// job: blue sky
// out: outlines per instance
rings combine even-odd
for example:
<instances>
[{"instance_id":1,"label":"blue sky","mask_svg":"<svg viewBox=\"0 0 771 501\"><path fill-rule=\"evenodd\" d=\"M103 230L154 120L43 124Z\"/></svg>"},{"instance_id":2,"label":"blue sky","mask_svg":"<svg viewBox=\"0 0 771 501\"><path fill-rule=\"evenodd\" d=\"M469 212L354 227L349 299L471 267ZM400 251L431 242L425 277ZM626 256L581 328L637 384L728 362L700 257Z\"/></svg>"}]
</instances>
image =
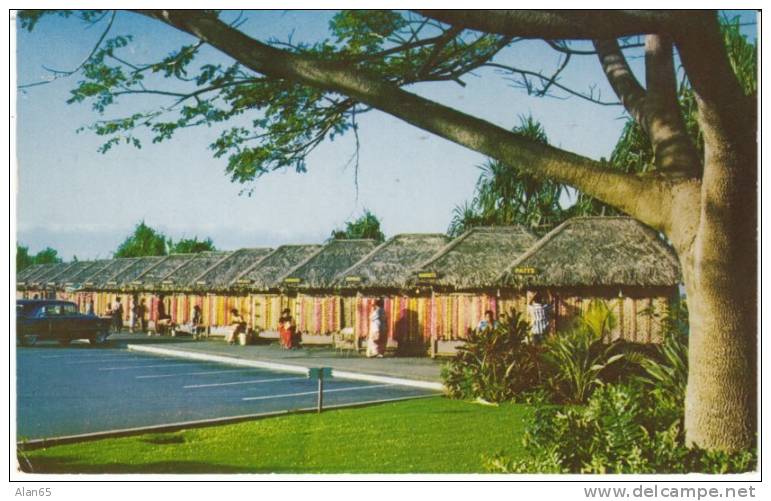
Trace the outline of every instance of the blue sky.
<instances>
[{"instance_id":1,"label":"blue sky","mask_svg":"<svg viewBox=\"0 0 771 501\"><path fill-rule=\"evenodd\" d=\"M141 219L175 239L183 237L211 237L219 248L232 248L322 241L335 229L367 207L380 217L386 236L404 232L445 232L454 206L472 197L482 156L375 110L359 118L360 153L359 192L356 198L353 168L347 164L355 148L352 135L323 144L308 158L308 172L280 171L266 175L247 186L231 183L224 173L225 160L213 158L207 146L219 133L215 127L183 131L169 141L154 145L147 142L141 151L124 145L103 155L97 152L101 139L88 132L76 133L76 129L98 118L88 104L66 104L70 89L77 83L77 75L20 92L17 97L17 157L18 161L17 238L33 252L50 245L66 258L108 257ZM466 88L450 83L417 85L410 90L508 128L518 124L518 116L530 114L541 121L553 145L595 158L609 156L625 120L621 107L602 107L576 99L565 100L529 97L489 70L466 78ZM45 17L32 33L17 32L17 81L21 85L50 77L43 67L74 69L89 52L102 27L85 28L79 21ZM248 13L242 30L260 39L272 38L313 41L325 36L331 12L269 11ZM191 42L191 38L166 26L134 14L119 13L111 34L134 34L131 52L134 61L146 62ZM503 53L501 59L537 70L549 70L559 63L558 54L539 41L517 44ZM593 84L604 97L613 98L595 57L574 58L564 76L564 82L582 90ZM107 117L147 109L153 102L133 98L108 111ZM226 59L210 48L204 52L199 64ZM642 60L633 58L632 65L641 78ZM238 195L245 188L253 188L252 196ZM754 21L753 13L744 13L744 20Z\"/></svg>"}]
</instances>

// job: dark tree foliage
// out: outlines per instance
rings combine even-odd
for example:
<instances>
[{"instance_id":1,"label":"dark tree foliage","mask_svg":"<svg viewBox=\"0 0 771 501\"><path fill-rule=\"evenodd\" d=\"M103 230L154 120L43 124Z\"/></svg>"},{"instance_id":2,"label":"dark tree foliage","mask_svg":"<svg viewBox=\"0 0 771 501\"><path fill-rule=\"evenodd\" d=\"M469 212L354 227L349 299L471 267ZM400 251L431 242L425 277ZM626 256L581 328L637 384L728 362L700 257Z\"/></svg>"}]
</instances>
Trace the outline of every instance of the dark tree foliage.
<instances>
[{"instance_id":1,"label":"dark tree foliage","mask_svg":"<svg viewBox=\"0 0 771 501\"><path fill-rule=\"evenodd\" d=\"M168 240L164 234L148 226L143 220L135 228L134 232L125 239L120 245L114 254L115 258L120 258L150 256L160 256L167 255Z\"/></svg>"},{"instance_id":2,"label":"dark tree foliage","mask_svg":"<svg viewBox=\"0 0 771 501\"><path fill-rule=\"evenodd\" d=\"M38 252L33 258L34 264L53 264L60 263L64 260L58 255L58 251L50 247L46 247L46 248Z\"/></svg>"},{"instance_id":3,"label":"dark tree foliage","mask_svg":"<svg viewBox=\"0 0 771 501\"><path fill-rule=\"evenodd\" d=\"M197 236L190 238L183 238L176 242L170 242L169 249L169 253L197 253L209 251L215 251L216 249L211 238L207 238L199 241Z\"/></svg>"},{"instance_id":4,"label":"dark tree foliage","mask_svg":"<svg viewBox=\"0 0 771 501\"><path fill-rule=\"evenodd\" d=\"M22 246L17 243L16 250L16 268L17 272L21 271L26 268L35 264L33 256L29 255L29 250L27 246Z\"/></svg>"}]
</instances>

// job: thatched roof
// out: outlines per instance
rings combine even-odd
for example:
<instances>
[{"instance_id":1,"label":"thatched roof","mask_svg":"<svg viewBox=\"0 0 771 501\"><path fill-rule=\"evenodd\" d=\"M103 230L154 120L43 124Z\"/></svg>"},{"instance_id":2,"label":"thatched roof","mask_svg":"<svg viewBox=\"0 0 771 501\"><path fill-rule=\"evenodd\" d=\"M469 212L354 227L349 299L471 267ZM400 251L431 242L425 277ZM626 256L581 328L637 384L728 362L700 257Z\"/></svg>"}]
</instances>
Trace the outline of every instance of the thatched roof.
<instances>
[{"instance_id":1,"label":"thatched roof","mask_svg":"<svg viewBox=\"0 0 771 501\"><path fill-rule=\"evenodd\" d=\"M449 238L442 234L399 234L386 241L349 268L338 275L334 284L344 289L381 288L405 288L412 277L416 268L448 244Z\"/></svg>"},{"instance_id":2,"label":"thatched roof","mask_svg":"<svg viewBox=\"0 0 771 501\"><path fill-rule=\"evenodd\" d=\"M35 264L27 267L20 271L17 270L16 279L17 283L24 283L26 279L34 275L43 271L46 266L52 266L45 264Z\"/></svg>"},{"instance_id":3,"label":"thatched roof","mask_svg":"<svg viewBox=\"0 0 771 501\"><path fill-rule=\"evenodd\" d=\"M417 268L417 272L413 275L412 283L429 283L433 286L463 290L496 287L498 278L507 265L524 252L536 242L536 237L520 226L503 226L499 227L479 227L471 229L458 237Z\"/></svg>"},{"instance_id":4,"label":"thatched roof","mask_svg":"<svg viewBox=\"0 0 771 501\"><path fill-rule=\"evenodd\" d=\"M279 278L280 285L303 289L319 289L332 287L334 279L337 274L349 268L376 247L376 241L369 239L355 239L351 240L332 240L293 269Z\"/></svg>"},{"instance_id":5,"label":"thatched roof","mask_svg":"<svg viewBox=\"0 0 771 501\"><path fill-rule=\"evenodd\" d=\"M59 279L61 284L66 285L71 285L77 287L81 286L84 283L91 277L109 265L113 260L102 260L90 261L90 266L86 267L79 272L75 274L70 275L66 281L61 281L61 278Z\"/></svg>"},{"instance_id":6,"label":"thatched roof","mask_svg":"<svg viewBox=\"0 0 771 501\"><path fill-rule=\"evenodd\" d=\"M199 253L164 278L161 284L163 289L176 290L185 290L194 288L196 279L204 274L228 256L233 252L211 251Z\"/></svg>"},{"instance_id":7,"label":"thatched roof","mask_svg":"<svg viewBox=\"0 0 771 501\"><path fill-rule=\"evenodd\" d=\"M261 260L270 253L273 249L269 248L249 248L236 250L200 276L195 279L195 285L200 288L204 288L207 290L227 290L233 281L245 270Z\"/></svg>"},{"instance_id":8,"label":"thatched roof","mask_svg":"<svg viewBox=\"0 0 771 501\"><path fill-rule=\"evenodd\" d=\"M76 261L71 263L63 272L51 277L47 281L47 285L59 288L76 284L77 277L95 266L95 261Z\"/></svg>"},{"instance_id":9,"label":"thatched roof","mask_svg":"<svg viewBox=\"0 0 771 501\"><path fill-rule=\"evenodd\" d=\"M130 266L140 260L140 258L117 258L109 261L107 265L92 275L85 278L82 285L84 287L92 290L102 288L117 275L126 270Z\"/></svg>"},{"instance_id":10,"label":"thatched roof","mask_svg":"<svg viewBox=\"0 0 771 501\"><path fill-rule=\"evenodd\" d=\"M124 289L132 286L132 282L136 281L141 275L153 267L161 263L166 256L148 256L139 258L129 266L109 279L105 284L105 288L119 288Z\"/></svg>"},{"instance_id":11,"label":"thatched roof","mask_svg":"<svg viewBox=\"0 0 771 501\"><path fill-rule=\"evenodd\" d=\"M629 217L576 217L565 222L546 235L535 245L512 263L501 277L501 282L504 286L519 288L564 286L577 287L618 286L676 286L680 281L680 269L675 253L654 230Z\"/></svg>"},{"instance_id":12,"label":"thatched roof","mask_svg":"<svg viewBox=\"0 0 771 501\"><path fill-rule=\"evenodd\" d=\"M278 279L296 266L321 249L322 245L312 244L306 245L281 245L267 256L247 269L235 279L232 285L238 288L256 291L266 291L280 286Z\"/></svg>"},{"instance_id":13,"label":"thatched roof","mask_svg":"<svg viewBox=\"0 0 771 501\"><path fill-rule=\"evenodd\" d=\"M141 288L144 290L150 290L157 289L165 278L172 273L192 260L195 254L172 254L167 256L156 265L148 269L134 280L134 282L141 282Z\"/></svg>"},{"instance_id":14,"label":"thatched roof","mask_svg":"<svg viewBox=\"0 0 771 501\"><path fill-rule=\"evenodd\" d=\"M37 273L33 276L30 276L27 280L27 285L41 287L45 286L50 282L57 279L55 278L65 272L73 263L57 263L55 264L46 265L46 268Z\"/></svg>"},{"instance_id":15,"label":"thatched roof","mask_svg":"<svg viewBox=\"0 0 771 501\"><path fill-rule=\"evenodd\" d=\"M23 270L17 274L17 284L28 284L32 282L36 276L46 273L50 270L56 265L53 264L40 264L36 265L33 265Z\"/></svg>"}]
</instances>

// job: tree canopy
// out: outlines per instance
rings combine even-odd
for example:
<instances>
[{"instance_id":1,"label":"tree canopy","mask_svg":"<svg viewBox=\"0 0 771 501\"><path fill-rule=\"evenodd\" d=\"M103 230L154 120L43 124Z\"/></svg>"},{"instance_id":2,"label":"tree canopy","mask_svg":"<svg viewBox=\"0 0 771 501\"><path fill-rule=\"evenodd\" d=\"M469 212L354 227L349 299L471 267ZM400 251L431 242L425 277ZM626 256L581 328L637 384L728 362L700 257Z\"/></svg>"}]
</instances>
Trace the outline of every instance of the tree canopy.
<instances>
[{"instance_id":1,"label":"tree canopy","mask_svg":"<svg viewBox=\"0 0 771 501\"><path fill-rule=\"evenodd\" d=\"M168 254L168 239L164 234L150 227L142 220L135 228L134 232L125 239L119 246L113 255L117 258L139 257L146 256L162 256Z\"/></svg>"},{"instance_id":2,"label":"tree canopy","mask_svg":"<svg viewBox=\"0 0 771 501\"><path fill-rule=\"evenodd\" d=\"M169 253L197 253L209 251L215 251L216 249L211 238L200 240L196 236L192 238L183 238L175 242L169 241Z\"/></svg>"},{"instance_id":3,"label":"tree canopy","mask_svg":"<svg viewBox=\"0 0 771 501\"><path fill-rule=\"evenodd\" d=\"M34 255L30 255L28 246L23 246L17 243L16 252L16 270L18 272L32 265L45 264L54 264L63 262L62 258L58 255L58 251L50 247L47 247Z\"/></svg>"}]
</instances>

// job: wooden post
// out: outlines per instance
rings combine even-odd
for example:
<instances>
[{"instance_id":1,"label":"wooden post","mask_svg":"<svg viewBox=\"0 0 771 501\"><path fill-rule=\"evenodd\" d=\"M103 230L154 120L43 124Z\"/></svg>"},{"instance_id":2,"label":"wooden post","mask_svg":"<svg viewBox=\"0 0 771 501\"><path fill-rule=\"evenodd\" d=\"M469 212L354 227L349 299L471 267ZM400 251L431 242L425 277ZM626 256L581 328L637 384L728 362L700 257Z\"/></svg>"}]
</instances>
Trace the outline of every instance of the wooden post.
<instances>
[{"instance_id":1,"label":"wooden post","mask_svg":"<svg viewBox=\"0 0 771 501\"><path fill-rule=\"evenodd\" d=\"M317 413L321 413L323 408L323 398L324 378L324 374L323 370L319 370L318 386L317 409Z\"/></svg>"}]
</instances>

